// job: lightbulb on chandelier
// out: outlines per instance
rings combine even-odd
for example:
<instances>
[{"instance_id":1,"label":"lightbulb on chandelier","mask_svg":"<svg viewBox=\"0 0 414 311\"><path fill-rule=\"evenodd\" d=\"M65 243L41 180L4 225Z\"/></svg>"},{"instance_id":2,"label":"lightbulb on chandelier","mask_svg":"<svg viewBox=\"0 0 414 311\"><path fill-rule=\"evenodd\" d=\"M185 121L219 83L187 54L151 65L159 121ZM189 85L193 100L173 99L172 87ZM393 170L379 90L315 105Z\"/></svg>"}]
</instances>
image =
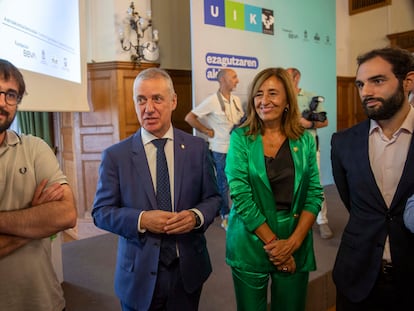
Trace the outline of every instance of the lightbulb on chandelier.
<instances>
[{"instance_id":1,"label":"lightbulb on chandelier","mask_svg":"<svg viewBox=\"0 0 414 311\"><path fill-rule=\"evenodd\" d=\"M158 30L152 28L151 11L147 11L147 17L142 17L135 9L134 2L131 3L127 11L127 16L119 32L120 43L123 50L131 52L130 60L139 64L143 61L153 62L158 60L159 56L159 48L158 44L159 36ZM150 31L151 38L142 42L147 31Z\"/></svg>"}]
</instances>

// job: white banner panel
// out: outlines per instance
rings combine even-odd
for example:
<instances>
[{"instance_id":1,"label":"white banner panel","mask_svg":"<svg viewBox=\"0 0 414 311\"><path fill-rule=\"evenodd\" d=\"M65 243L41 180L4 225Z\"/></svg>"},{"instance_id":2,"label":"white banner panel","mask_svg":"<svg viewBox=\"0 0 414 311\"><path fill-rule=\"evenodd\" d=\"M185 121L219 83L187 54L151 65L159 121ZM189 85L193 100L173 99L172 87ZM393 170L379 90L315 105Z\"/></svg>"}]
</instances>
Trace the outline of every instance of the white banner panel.
<instances>
[{"instance_id":1,"label":"white banner panel","mask_svg":"<svg viewBox=\"0 0 414 311\"><path fill-rule=\"evenodd\" d=\"M35 111L90 111L87 99L87 79L85 55L85 6L84 1L74 0L57 1L53 0L0 0L0 35L1 41L0 58L8 60L21 70L25 80L27 93L23 98L18 110Z\"/></svg>"}]
</instances>

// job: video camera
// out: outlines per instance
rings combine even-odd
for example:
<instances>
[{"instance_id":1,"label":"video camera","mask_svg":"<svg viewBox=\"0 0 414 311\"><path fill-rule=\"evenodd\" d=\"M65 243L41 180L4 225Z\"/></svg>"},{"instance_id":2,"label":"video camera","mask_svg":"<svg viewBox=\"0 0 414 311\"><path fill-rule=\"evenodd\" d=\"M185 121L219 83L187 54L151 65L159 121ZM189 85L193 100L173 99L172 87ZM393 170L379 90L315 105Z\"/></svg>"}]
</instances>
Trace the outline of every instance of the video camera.
<instances>
[{"instance_id":1,"label":"video camera","mask_svg":"<svg viewBox=\"0 0 414 311\"><path fill-rule=\"evenodd\" d=\"M324 97L322 96L314 96L311 101L309 105L309 109L305 109L302 113L303 118L304 118L309 121L315 121L324 122L327 118L327 113L325 112L316 112L316 110L319 104L324 102Z\"/></svg>"}]
</instances>

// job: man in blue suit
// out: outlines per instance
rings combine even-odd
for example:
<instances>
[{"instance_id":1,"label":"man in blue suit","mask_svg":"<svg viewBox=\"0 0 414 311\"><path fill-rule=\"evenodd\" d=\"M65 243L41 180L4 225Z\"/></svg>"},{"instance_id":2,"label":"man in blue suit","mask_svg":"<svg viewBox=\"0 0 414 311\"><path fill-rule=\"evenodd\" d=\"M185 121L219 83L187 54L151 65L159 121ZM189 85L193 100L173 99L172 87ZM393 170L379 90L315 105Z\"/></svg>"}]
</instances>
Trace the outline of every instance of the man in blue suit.
<instances>
[{"instance_id":1,"label":"man in blue suit","mask_svg":"<svg viewBox=\"0 0 414 311\"><path fill-rule=\"evenodd\" d=\"M414 291L414 235L404 226L403 213L407 200L414 192L414 108L408 104L408 93L414 82L414 71L410 71L413 63L413 56L407 51L390 48L384 48L371 51L358 57L358 66L355 85L358 89L362 104L368 119L347 130L334 134L331 143L331 156L334 179L341 198L349 212L349 220L344 230L333 272L333 277L337 290L336 311L399 310L413 310L412 295Z\"/></svg>"},{"instance_id":2,"label":"man in blue suit","mask_svg":"<svg viewBox=\"0 0 414 311\"><path fill-rule=\"evenodd\" d=\"M96 195L92 213L96 226L119 235L118 250L115 278L115 291L121 302L122 311L167 310L193 311L197 310L203 284L212 271L204 233L215 217L221 201L217 188L214 171L206 142L202 139L183 132L173 127L171 123L171 116L177 105L177 99L171 78L165 71L157 68L149 68L139 73L134 82L133 95L136 111L141 128L134 135L107 149L103 152ZM161 193L157 193L157 187L161 187L157 179L159 162L155 142L160 139L166 141L164 149L168 168L167 177L163 181L170 180L169 189ZM164 210L165 201L158 204L158 195L167 194L170 209ZM168 244L172 246L168 254L163 251Z\"/></svg>"}]
</instances>

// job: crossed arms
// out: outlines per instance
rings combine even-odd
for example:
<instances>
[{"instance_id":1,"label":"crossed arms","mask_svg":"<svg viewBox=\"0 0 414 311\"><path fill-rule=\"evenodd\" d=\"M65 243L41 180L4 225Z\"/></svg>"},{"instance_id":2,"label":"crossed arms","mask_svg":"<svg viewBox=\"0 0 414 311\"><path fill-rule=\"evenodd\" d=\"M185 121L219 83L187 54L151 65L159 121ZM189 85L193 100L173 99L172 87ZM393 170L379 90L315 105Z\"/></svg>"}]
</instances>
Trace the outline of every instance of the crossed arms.
<instances>
[{"instance_id":1,"label":"crossed arms","mask_svg":"<svg viewBox=\"0 0 414 311\"><path fill-rule=\"evenodd\" d=\"M8 255L33 240L48 237L56 233L75 226L77 217L77 212L72 191L69 185L56 183L46 189L47 182L46 178L37 186L29 208L18 210L0 212L0 259Z\"/></svg>"}]
</instances>

